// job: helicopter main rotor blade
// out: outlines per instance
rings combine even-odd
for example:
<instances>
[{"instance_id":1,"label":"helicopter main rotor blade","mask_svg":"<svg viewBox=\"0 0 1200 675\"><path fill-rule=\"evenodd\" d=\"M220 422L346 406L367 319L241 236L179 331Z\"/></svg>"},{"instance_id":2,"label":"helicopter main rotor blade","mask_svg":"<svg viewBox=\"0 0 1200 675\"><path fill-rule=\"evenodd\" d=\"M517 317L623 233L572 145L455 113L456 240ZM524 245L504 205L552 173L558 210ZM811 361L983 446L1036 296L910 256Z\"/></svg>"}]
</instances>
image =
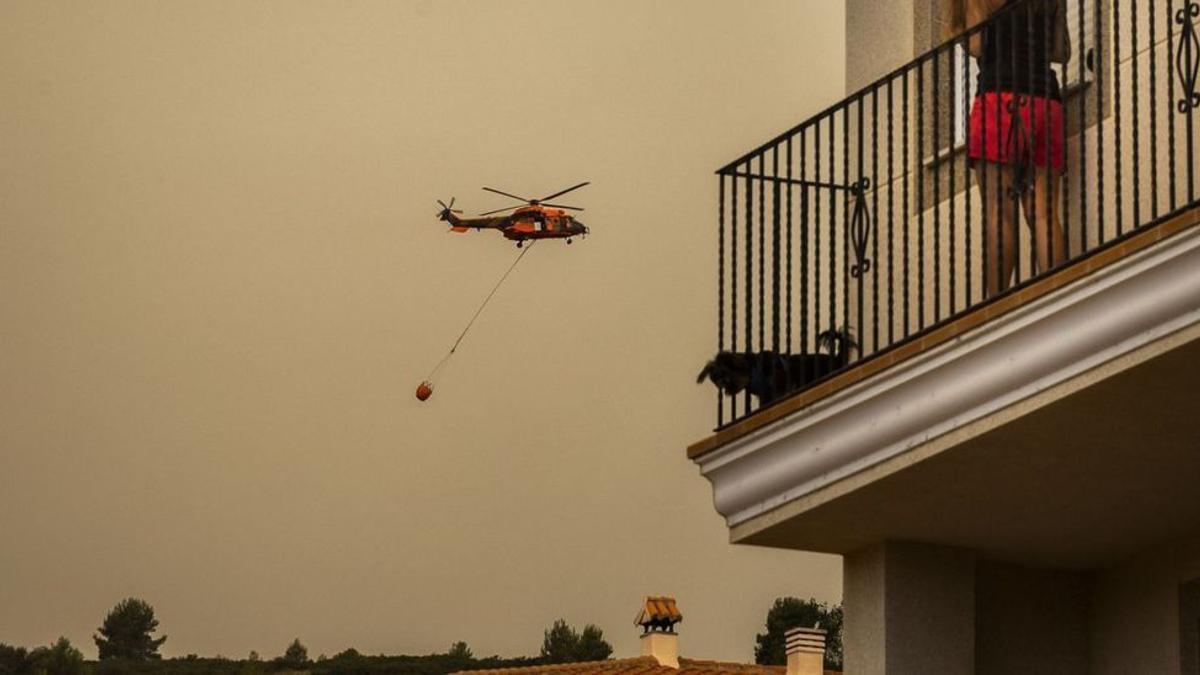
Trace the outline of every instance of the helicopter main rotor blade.
<instances>
[{"instance_id":1,"label":"helicopter main rotor blade","mask_svg":"<svg viewBox=\"0 0 1200 675\"><path fill-rule=\"evenodd\" d=\"M542 206L564 209L577 211L581 211L586 210L581 207L577 207L562 205L546 203L541 203Z\"/></svg>"},{"instance_id":2,"label":"helicopter main rotor blade","mask_svg":"<svg viewBox=\"0 0 1200 675\"><path fill-rule=\"evenodd\" d=\"M488 187L483 187L482 190L488 191L512 198L524 202L528 203L532 201L523 197L521 197L505 192Z\"/></svg>"},{"instance_id":3,"label":"helicopter main rotor blade","mask_svg":"<svg viewBox=\"0 0 1200 675\"><path fill-rule=\"evenodd\" d=\"M512 206L498 209L484 213L479 214L479 217L482 217L491 215L505 211L510 211L516 208L521 208L519 207L510 207Z\"/></svg>"},{"instance_id":4,"label":"helicopter main rotor blade","mask_svg":"<svg viewBox=\"0 0 1200 675\"><path fill-rule=\"evenodd\" d=\"M557 197L585 186L590 184L590 181L586 181L579 184L569 188L565 189L543 198L538 201L544 202L550 199Z\"/></svg>"}]
</instances>

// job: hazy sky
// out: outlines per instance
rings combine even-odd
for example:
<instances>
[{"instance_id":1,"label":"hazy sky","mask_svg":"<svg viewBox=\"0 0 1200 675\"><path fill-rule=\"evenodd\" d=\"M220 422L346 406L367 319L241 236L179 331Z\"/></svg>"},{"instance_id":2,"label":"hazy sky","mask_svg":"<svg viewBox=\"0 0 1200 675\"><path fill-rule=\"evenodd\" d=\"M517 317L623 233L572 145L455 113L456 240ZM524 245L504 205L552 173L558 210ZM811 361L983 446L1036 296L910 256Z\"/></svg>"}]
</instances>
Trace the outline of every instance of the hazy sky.
<instances>
[{"instance_id":1,"label":"hazy sky","mask_svg":"<svg viewBox=\"0 0 1200 675\"><path fill-rule=\"evenodd\" d=\"M94 657L91 635L111 605L131 594L155 605L170 654L278 655L295 635L316 655L354 647L363 652L426 653L466 639L477 654L529 655L553 619L598 623L622 657L638 651L632 619L643 594L675 594L685 615L680 646L686 656L747 660L770 601L784 593L838 600L841 562L833 557L730 546L706 482L683 454L714 423L712 390L693 381L715 344L716 167L838 98L843 88L843 6L835 0L667 1L630 0L147 1L66 2L2 0L0 12L0 641L34 646L64 635ZM537 197L587 179L594 184L571 195L593 235L571 246L546 241L531 250L440 376L431 401L418 404L413 392L518 251L495 233L446 235L434 199L454 197L471 214L508 204L481 185Z\"/></svg>"}]
</instances>

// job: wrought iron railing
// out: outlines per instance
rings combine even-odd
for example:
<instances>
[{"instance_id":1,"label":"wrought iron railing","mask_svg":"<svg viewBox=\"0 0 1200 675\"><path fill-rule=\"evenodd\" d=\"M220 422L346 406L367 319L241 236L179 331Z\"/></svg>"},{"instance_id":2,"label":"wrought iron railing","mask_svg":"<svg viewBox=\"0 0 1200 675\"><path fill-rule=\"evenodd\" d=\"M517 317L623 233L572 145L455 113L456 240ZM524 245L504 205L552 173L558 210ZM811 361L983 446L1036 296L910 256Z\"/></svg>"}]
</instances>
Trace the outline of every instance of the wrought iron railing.
<instances>
[{"instance_id":1,"label":"wrought iron railing","mask_svg":"<svg viewBox=\"0 0 1200 675\"><path fill-rule=\"evenodd\" d=\"M866 360L878 357L983 304L1016 291L1055 268L1113 245L1136 231L1197 205L1196 111L1199 107L1200 42L1194 25L1200 21L1200 3L1163 0L1015 0L986 22L952 39L719 169L718 355L702 373L725 389L718 396L718 429ZM1030 26L1025 38L1038 42L1033 2L1060 13L1069 52L1058 54L1052 67L1060 87L1065 131L1061 199L1033 205L1034 213L1022 214L1035 194L1036 156L1054 157L1054 138L1035 129L1036 99L1021 95L1004 104L1014 123L1008 129L977 129L976 144L987 149L992 132L1011 157L1008 169L978 175L967 159L977 87L977 54L1003 38L1002 20L1011 32L1023 15ZM1010 216L1023 224L1004 226Z\"/></svg>"}]
</instances>

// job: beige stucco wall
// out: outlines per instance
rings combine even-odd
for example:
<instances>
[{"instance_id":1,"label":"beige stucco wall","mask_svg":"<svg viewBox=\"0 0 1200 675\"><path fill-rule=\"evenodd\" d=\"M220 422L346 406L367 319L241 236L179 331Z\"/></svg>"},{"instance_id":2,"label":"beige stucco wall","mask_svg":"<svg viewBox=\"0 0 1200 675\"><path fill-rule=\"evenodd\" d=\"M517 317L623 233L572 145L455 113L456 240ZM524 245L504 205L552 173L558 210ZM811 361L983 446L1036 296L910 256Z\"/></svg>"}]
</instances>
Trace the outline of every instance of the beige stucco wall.
<instances>
[{"instance_id":1,"label":"beige stucco wall","mask_svg":"<svg viewBox=\"0 0 1200 675\"><path fill-rule=\"evenodd\" d=\"M855 675L968 675L974 672L975 644L975 562L973 554L961 549L902 542L888 542L845 557L844 586L846 672Z\"/></svg>"},{"instance_id":2,"label":"beige stucco wall","mask_svg":"<svg viewBox=\"0 0 1200 675\"><path fill-rule=\"evenodd\" d=\"M1090 622L1090 672L1094 675L1123 675L1129 673L1152 673L1166 675L1180 675L1180 624L1179 601L1180 585L1200 578L1200 536L1192 539L1151 548L1112 569L1097 575ZM1182 628L1200 631L1200 623Z\"/></svg>"},{"instance_id":3,"label":"beige stucco wall","mask_svg":"<svg viewBox=\"0 0 1200 675\"><path fill-rule=\"evenodd\" d=\"M885 673L886 658L884 637L886 630L884 602L886 596L884 584L884 546L880 544L844 557L843 564L843 588L844 632L843 637L844 665L846 672L858 675L881 675Z\"/></svg>"},{"instance_id":4,"label":"beige stucco wall","mask_svg":"<svg viewBox=\"0 0 1200 675\"><path fill-rule=\"evenodd\" d=\"M976 569L976 675L1088 675L1088 614L1091 575L1087 573L1037 569L1000 563L980 561Z\"/></svg>"},{"instance_id":5,"label":"beige stucco wall","mask_svg":"<svg viewBox=\"0 0 1200 675\"><path fill-rule=\"evenodd\" d=\"M846 0L846 38L847 42L845 75L847 95L854 92L912 59L919 52L914 39L916 6L928 0ZM861 48L869 44L869 49Z\"/></svg>"}]
</instances>

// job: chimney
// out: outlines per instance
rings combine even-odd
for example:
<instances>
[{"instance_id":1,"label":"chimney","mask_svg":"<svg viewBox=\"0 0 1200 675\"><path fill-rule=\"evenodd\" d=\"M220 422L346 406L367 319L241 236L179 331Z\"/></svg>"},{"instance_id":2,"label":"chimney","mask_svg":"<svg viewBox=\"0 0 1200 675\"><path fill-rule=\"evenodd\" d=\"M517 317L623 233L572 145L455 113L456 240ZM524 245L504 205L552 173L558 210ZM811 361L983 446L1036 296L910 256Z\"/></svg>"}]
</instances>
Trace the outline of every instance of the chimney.
<instances>
[{"instance_id":1,"label":"chimney","mask_svg":"<svg viewBox=\"0 0 1200 675\"><path fill-rule=\"evenodd\" d=\"M678 659L678 637L674 630L674 625L682 620L682 616L678 609L674 598L663 596L651 596L646 598L635 620L635 624L641 626L643 630L641 637L642 656L653 656L660 665L676 669L680 667Z\"/></svg>"},{"instance_id":2,"label":"chimney","mask_svg":"<svg viewBox=\"0 0 1200 675\"><path fill-rule=\"evenodd\" d=\"M824 657L826 637L826 631L815 627L813 628L795 628L786 630L787 675L824 675Z\"/></svg>"}]
</instances>

